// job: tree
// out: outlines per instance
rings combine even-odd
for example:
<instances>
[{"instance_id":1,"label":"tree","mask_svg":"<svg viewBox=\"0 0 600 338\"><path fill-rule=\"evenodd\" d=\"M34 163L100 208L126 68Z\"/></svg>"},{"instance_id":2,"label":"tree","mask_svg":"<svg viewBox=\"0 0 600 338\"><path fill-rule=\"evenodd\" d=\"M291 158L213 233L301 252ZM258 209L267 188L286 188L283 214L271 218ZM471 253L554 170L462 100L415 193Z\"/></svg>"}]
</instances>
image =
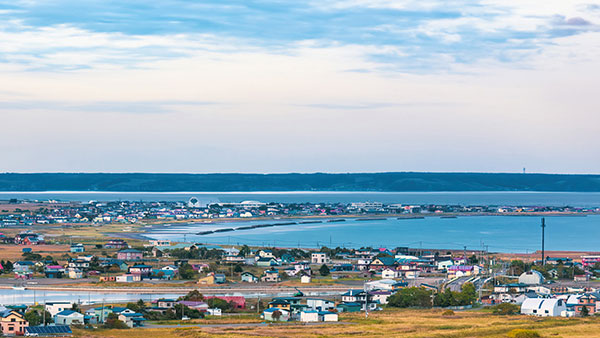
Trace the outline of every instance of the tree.
<instances>
[{"instance_id":1,"label":"tree","mask_svg":"<svg viewBox=\"0 0 600 338\"><path fill-rule=\"evenodd\" d=\"M493 314L504 315L511 315L520 313L520 306L516 304L508 303L502 303L492 307L493 311Z\"/></svg>"},{"instance_id":2,"label":"tree","mask_svg":"<svg viewBox=\"0 0 600 338\"><path fill-rule=\"evenodd\" d=\"M233 308L232 304L222 299L218 298L210 298L207 300L207 304L208 304L210 308L218 308L222 310L223 312L227 312Z\"/></svg>"},{"instance_id":3,"label":"tree","mask_svg":"<svg viewBox=\"0 0 600 338\"><path fill-rule=\"evenodd\" d=\"M280 319L282 315L281 311L277 310L272 313L272 317L275 321L279 321L279 319Z\"/></svg>"},{"instance_id":4,"label":"tree","mask_svg":"<svg viewBox=\"0 0 600 338\"><path fill-rule=\"evenodd\" d=\"M471 305L476 301L478 297L477 292L475 286L471 283L466 283L462 285L461 291L458 298L459 300L459 305Z\"/></svg>"},{"instance_id":5,"label":"tree","mask_svg":"<svg viewBox=\"0 0 600 338\"><path fill-rule=\"evenodd\" d=\"M321 276L328 276L330 273L330 271L326 264L323 264L319 269L319 274L320 272Z\"/></svg>"},{"instance_id":6,"label":"tree","mask_svg":"<svg viewBox=\"0 0 600 338\"><path fill-rule=\"evenodd\" d=\"M37 326L41 324L42 323L42 319L37 310L31 310L27 312L26 312L24 316L27 321L29 322L29 326Z\"/></svg>"},{"instance_id":7,"label":"tree","mask_svg":"<svg viewBox=\"0 0 600 338\"><path fill-rule=\"evenodd\" d=\"M428 308L432 306L431 301L432 292L422 287L412 287L408 288L404 288L398 291L389 298L388 305L395 307L407 308L408 307L426 307Z\"/></svg>"},{"instance_id":8,"label":"tree","mask_svg":"<svg viewBox=\"0 0 600 338\"><path fill-rule=\"evenodd\" d=\"M241 265L239 264L237 264L234 269L235 274L236 273L240 273L243 272L243 269Z\"/></svg>"},{"instance_id":9,"label":"tree","mask_svg":"<svg viewBox=\"0 0 600 338\"><path fill-rule=\"evenodd\" d=\"M104 327L108 329L127 329L129 328L123 321L119 320L117 315L114 313L109 313L105 322Z\"/></svg>"},{"instance_id":10,"label":"tree","mask_svg":"<svg viewBox=\"0 0 600 338\"><path fill-rule=\"evenodd\" d=\"M250 254L251 250L250 249L247 245L243 245L239 252L239 255L245 257Z\"/></svg>"},{"instance_id":11,"label":"tree","mask_svg":"<svg viewBox=\"0 0 600 338\"><path fill-rule=\"evenodd\" d=\"M197 273L196 272L191 265L186 263L187 264L185 264L179 268L179 274L182 280L183 279L187 279L185 280L193 279L195 278Z\"/></svg>"},{"instance_id":12,"label":"tree","mask_svg":"<svg viewBox=\"0 0 600 338\"><path fill-rule=\"evenodd\" d=\"M72 305L72 306L71 310L77 312L81 312L81 308L80 310L79 304L74 302Z\"/></svg>"},{"instance_id":13,"label":"tree","mask_svg":"<svg viewBox=\"0 0 600 338\"><path fill-rule=\"evenodd\" d=\"M193 290L189 292L184 296L180 297L180 300L193 301L204 301L204 296L197 290Z\"/></svg>"},{"instance_id":14,"label":"tree","mask_svg":"<svg viewBox=\"0 0 600 338\"><path fill-rule=\"evenodd\" d=\"M587 307L588 306L583 306L580 313L582 317L587 317L589 315L589 311Z\"/></svg>"}]
</instances>

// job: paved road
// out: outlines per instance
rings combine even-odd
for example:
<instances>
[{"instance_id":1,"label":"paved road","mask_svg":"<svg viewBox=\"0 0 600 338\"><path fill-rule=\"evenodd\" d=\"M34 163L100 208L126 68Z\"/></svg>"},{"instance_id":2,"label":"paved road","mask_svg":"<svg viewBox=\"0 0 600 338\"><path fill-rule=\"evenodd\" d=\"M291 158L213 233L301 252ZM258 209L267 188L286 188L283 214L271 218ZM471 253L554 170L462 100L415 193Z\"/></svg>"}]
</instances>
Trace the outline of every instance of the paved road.
<instances>
[{"instance_id":1,"label":"paved road","mask_svg":"<svg viewBox=\"0 0 600 338\"><path fill-rule=\"evenodd\" d=\"M270 325L281 326L286 326L309 325L313 326L328 325L334 325L338 324L345 325L351 325L356 323L348 322L316 322L310 323L294 322L270 323L262 322L260 323L246 323L224 324L194 324L172 325L151 324L147 324L142 328L218 328L247 327L265 327Z\"/></svg>"}]
</instances>

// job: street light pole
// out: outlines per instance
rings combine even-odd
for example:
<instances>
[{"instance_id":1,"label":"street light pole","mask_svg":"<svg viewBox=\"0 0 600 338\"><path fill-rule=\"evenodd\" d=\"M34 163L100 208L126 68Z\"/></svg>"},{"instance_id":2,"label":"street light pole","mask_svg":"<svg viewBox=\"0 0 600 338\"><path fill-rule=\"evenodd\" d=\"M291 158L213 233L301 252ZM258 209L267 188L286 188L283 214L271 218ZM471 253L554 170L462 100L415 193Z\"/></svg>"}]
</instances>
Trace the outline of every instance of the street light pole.
<instances>
[{"instance_id":1,"label":"street light pole","mask_svg":"<svg viewBox=\"0 0 600 338\"><path fill-rule=\"evenodd\" d=\"M542 219L541 225L542 231L542 246L541 250L542 258L542 268L545 264L545 224L545 219L543 216Z\"/></svg>"}]
</instances>

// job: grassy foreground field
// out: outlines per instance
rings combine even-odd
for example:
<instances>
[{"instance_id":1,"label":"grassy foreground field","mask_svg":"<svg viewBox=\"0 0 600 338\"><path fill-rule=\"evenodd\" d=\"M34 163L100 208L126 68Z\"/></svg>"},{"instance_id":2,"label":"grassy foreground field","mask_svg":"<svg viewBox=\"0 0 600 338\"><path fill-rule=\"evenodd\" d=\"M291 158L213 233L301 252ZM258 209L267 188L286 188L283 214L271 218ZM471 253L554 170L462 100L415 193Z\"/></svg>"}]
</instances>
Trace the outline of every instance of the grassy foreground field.
<instances>
[{"instance_id":1,"label":"grassy foreground field","mask_svg":"<svg viewBox=\"0 0 600 338\"><path fill-rule=\"evenodd\" d=\"M364 314L346 314L340 316L340 320L354 324L310 325L295 324L291 325L275 325L255 327L246 326L226 327L161 328L118 330L75 331L75 336L88 338L105 337L125 337L132 338L163 337L320 337L447 337L508 337L508 333L514 329L533 329L542 337L600 337L600 318L550 318L546 319L527 317L518 315L510 316L499 316L480 311L457 312L450 316L443 316L441 310L387 310L379 313L372 313L368 319L364 319Z\"/></svg>"}]
</instances>

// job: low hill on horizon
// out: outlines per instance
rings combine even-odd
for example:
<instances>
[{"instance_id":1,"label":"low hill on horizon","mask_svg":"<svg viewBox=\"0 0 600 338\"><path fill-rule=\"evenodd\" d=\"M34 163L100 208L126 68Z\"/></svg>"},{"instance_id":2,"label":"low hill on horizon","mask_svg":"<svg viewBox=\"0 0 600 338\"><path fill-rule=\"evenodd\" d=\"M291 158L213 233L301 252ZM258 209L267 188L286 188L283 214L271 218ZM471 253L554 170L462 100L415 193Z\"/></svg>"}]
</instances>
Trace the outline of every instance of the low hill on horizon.
<instances>
[{"instance_id":1,"label":"low hill on horizon","mask_svg":"<svg viewBox=\"0 0 600 338\"><path fill-rule=\"evenodd\" d=\"M156 173L0 173L0 191L84 191L151 192L188 191L192 192L269 191L354 191L399 192L468 191L545 191L568 192L600 192L600 175L542 174L486 173L438 173L416 172L388 172L384 173L314 173L304 174L298 173L276 174L178 174Z\"/></svg>"}]
</instances>

